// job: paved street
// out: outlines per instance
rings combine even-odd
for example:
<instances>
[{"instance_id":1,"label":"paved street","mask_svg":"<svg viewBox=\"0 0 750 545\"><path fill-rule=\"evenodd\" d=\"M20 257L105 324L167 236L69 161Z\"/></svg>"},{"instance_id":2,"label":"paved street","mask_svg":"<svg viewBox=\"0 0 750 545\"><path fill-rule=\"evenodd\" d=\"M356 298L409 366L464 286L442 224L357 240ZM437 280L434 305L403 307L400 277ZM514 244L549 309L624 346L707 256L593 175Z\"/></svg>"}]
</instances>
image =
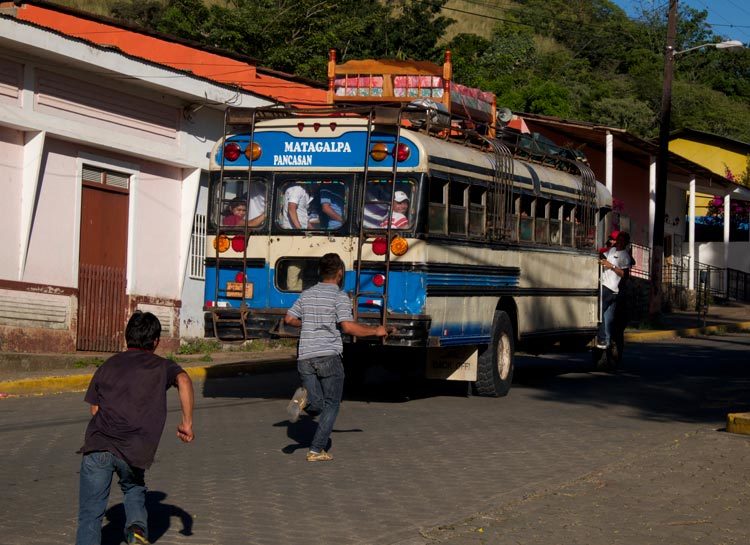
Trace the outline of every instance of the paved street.
<instances>
[{"instance_id":1,"label":"paved street","mask_svg":"<svg viewBox=\"0 0 750 545\"><path fill-rule=\"evenodd\" d=\"M750 336L737 334L630 345L620 374L594 373L587 354L561 354L545 357L519 356L514 387L507 399L467 398L461 384L438 383L404 392L385 378L362 395L345 401L333 435L333 463L308 464L303 457L315 426L306 418L291 426L286 420L285 405L297 382L293 373L214 379L197 384L196 443L184 446L173 436L179 411L175 393L170 392L170 415L155 465L148 474L151 541L160 544L341 544L620 543L748 543L750 536L746 515L750 506L750 437L720 433L727 412L750 411ZM0 400L0 487L0 544L71 544L76 529L78 454L88 416L80 393ZM118 544L124 516L120 491L114 486L103 543Z\"/></svg>"}]
</instances>

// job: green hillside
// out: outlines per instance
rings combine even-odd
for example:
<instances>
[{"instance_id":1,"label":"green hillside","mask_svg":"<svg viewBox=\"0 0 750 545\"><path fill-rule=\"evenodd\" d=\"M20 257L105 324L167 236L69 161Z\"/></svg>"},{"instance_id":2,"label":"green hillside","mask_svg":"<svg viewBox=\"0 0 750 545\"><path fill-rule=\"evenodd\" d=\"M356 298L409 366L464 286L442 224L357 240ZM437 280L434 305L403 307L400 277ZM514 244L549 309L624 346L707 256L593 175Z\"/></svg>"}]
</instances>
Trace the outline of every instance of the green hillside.
<instances>
[{"instance_id":1,"label":"green hillside","mask_svg":"<svg viewBox=\"0 0 750 545\"><path fill-rule=\"evenodd\" d=\"M499 104L517 111L551 115L621 127L648 138L656 136L666 30L666 9L662 4L645 19L633 20L609 0L390 0L231 0L139 0L60 0L65 4L96 13L115 16L162 32L256 57L267 67L325 81L327 49L337 47L341 59L391 57L441 61L446 47L453 52L455 80L496 93ZM680 57L676 65L673 98L672 129L688 127L750 142L750 51L720 51L710 47ZM721 40L706 22L707 12L682 6L679 17L677 50Z\"/></svg>"}]
</instances>

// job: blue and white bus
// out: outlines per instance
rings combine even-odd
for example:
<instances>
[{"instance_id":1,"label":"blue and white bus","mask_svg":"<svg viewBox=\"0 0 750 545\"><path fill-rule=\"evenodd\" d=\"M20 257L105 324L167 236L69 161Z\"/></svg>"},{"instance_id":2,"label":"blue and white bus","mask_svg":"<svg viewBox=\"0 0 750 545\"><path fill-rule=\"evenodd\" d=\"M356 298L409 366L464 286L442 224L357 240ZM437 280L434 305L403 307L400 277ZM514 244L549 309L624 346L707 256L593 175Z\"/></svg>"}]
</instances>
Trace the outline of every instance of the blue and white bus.
<instances>
[{"instance_id":1,"label":"blue and white bus","mask_svg":"<svg viewBox=\"0 0 750 545\"><path fill-rule=\"evenodd\" d=\"M560 149L532 160L524 143L474 134L457 139L419 123L419 112L406 107L375 107L304 112L290 109L230 110L227 114L227 132L212 153L206 276L205 313L207 334L223 338L251 339L285 334L279 322L303 289L317 282L317 259L329 251L339 253L347 267L344 288L351 295L356 319L396 328L377 350L413 352L406 360L425 367L429 377L471 381L480 395L505 395L512 381L514 348L520 342L542 347L556 342L587 343L595 336L599 315L599 270L596 251L605 213L611 208L611 196L584 163L563 157ZM363 346L362 340L346 339L349 349Z\"/></svg>"}]
</instances>

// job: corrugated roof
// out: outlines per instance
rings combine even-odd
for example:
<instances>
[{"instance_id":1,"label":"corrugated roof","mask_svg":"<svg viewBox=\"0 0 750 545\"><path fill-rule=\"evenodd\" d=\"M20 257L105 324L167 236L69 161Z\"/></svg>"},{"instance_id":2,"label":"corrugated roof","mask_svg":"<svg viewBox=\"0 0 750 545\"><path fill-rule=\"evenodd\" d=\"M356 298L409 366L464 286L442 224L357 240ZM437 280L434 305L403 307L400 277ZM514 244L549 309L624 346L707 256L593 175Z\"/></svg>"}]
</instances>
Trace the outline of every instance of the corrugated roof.
<instances>
[{"instance_id":1,"label":"corrugated roof","mask_svg":"<svg viewBox=\"0 0 750 545\"><path fill-rule=\"evenodd\" d=\"M518 113L529 125L537 124L552 130L562 137L567 137L586 144L601 151L605 151L605 137L607 133L611 134L616 142L616 153L634 163L644 167L649 167L652 158L659 155L659 146L655 143L640 138L627 132L626 130L582 121L571 120L536 114ZM674 153L669 152L669 173L683 175L694 175L728 189L741 186L724 177L717 174L702 166Z\"/></svg>"}]
</instances>

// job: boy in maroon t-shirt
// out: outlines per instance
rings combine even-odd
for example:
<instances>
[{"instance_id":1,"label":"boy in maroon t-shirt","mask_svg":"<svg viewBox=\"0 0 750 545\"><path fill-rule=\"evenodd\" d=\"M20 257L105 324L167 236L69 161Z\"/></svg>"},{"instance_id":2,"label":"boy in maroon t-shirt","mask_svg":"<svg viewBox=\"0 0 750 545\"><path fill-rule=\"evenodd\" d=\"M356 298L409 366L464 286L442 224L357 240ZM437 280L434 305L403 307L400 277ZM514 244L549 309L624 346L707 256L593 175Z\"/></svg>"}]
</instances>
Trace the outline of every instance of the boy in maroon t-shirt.
<instances>
[{"instance_id":1,"label":"boy in maroon t-shirt","mask_svg":"<svg viewBox=\"0 0 750 545\"><path fill-rule=\"evenodd\" d=\"M117 473L123 494L126 519L126 539L128 544L147 544L147 514L145 504L146 489L144 479L145 470L152 464L166 420L166 389L177 386L182 410L182 421L177 427L177 437L184 442L191 442L194 438L192 427L193 399L194 395L191 379L181 367L172 361L155 355L154 351L159 343L161 328L159 320L152 314L138 311L130 317L125 333L128 350L109 358L94 374L85 397L93 416L87 427L84 444L80 451L83 455L80 474L79 509L76 545L98 545L101 540L101 527L108 501L113 474Z\"/></svg>"}]
</instances>

